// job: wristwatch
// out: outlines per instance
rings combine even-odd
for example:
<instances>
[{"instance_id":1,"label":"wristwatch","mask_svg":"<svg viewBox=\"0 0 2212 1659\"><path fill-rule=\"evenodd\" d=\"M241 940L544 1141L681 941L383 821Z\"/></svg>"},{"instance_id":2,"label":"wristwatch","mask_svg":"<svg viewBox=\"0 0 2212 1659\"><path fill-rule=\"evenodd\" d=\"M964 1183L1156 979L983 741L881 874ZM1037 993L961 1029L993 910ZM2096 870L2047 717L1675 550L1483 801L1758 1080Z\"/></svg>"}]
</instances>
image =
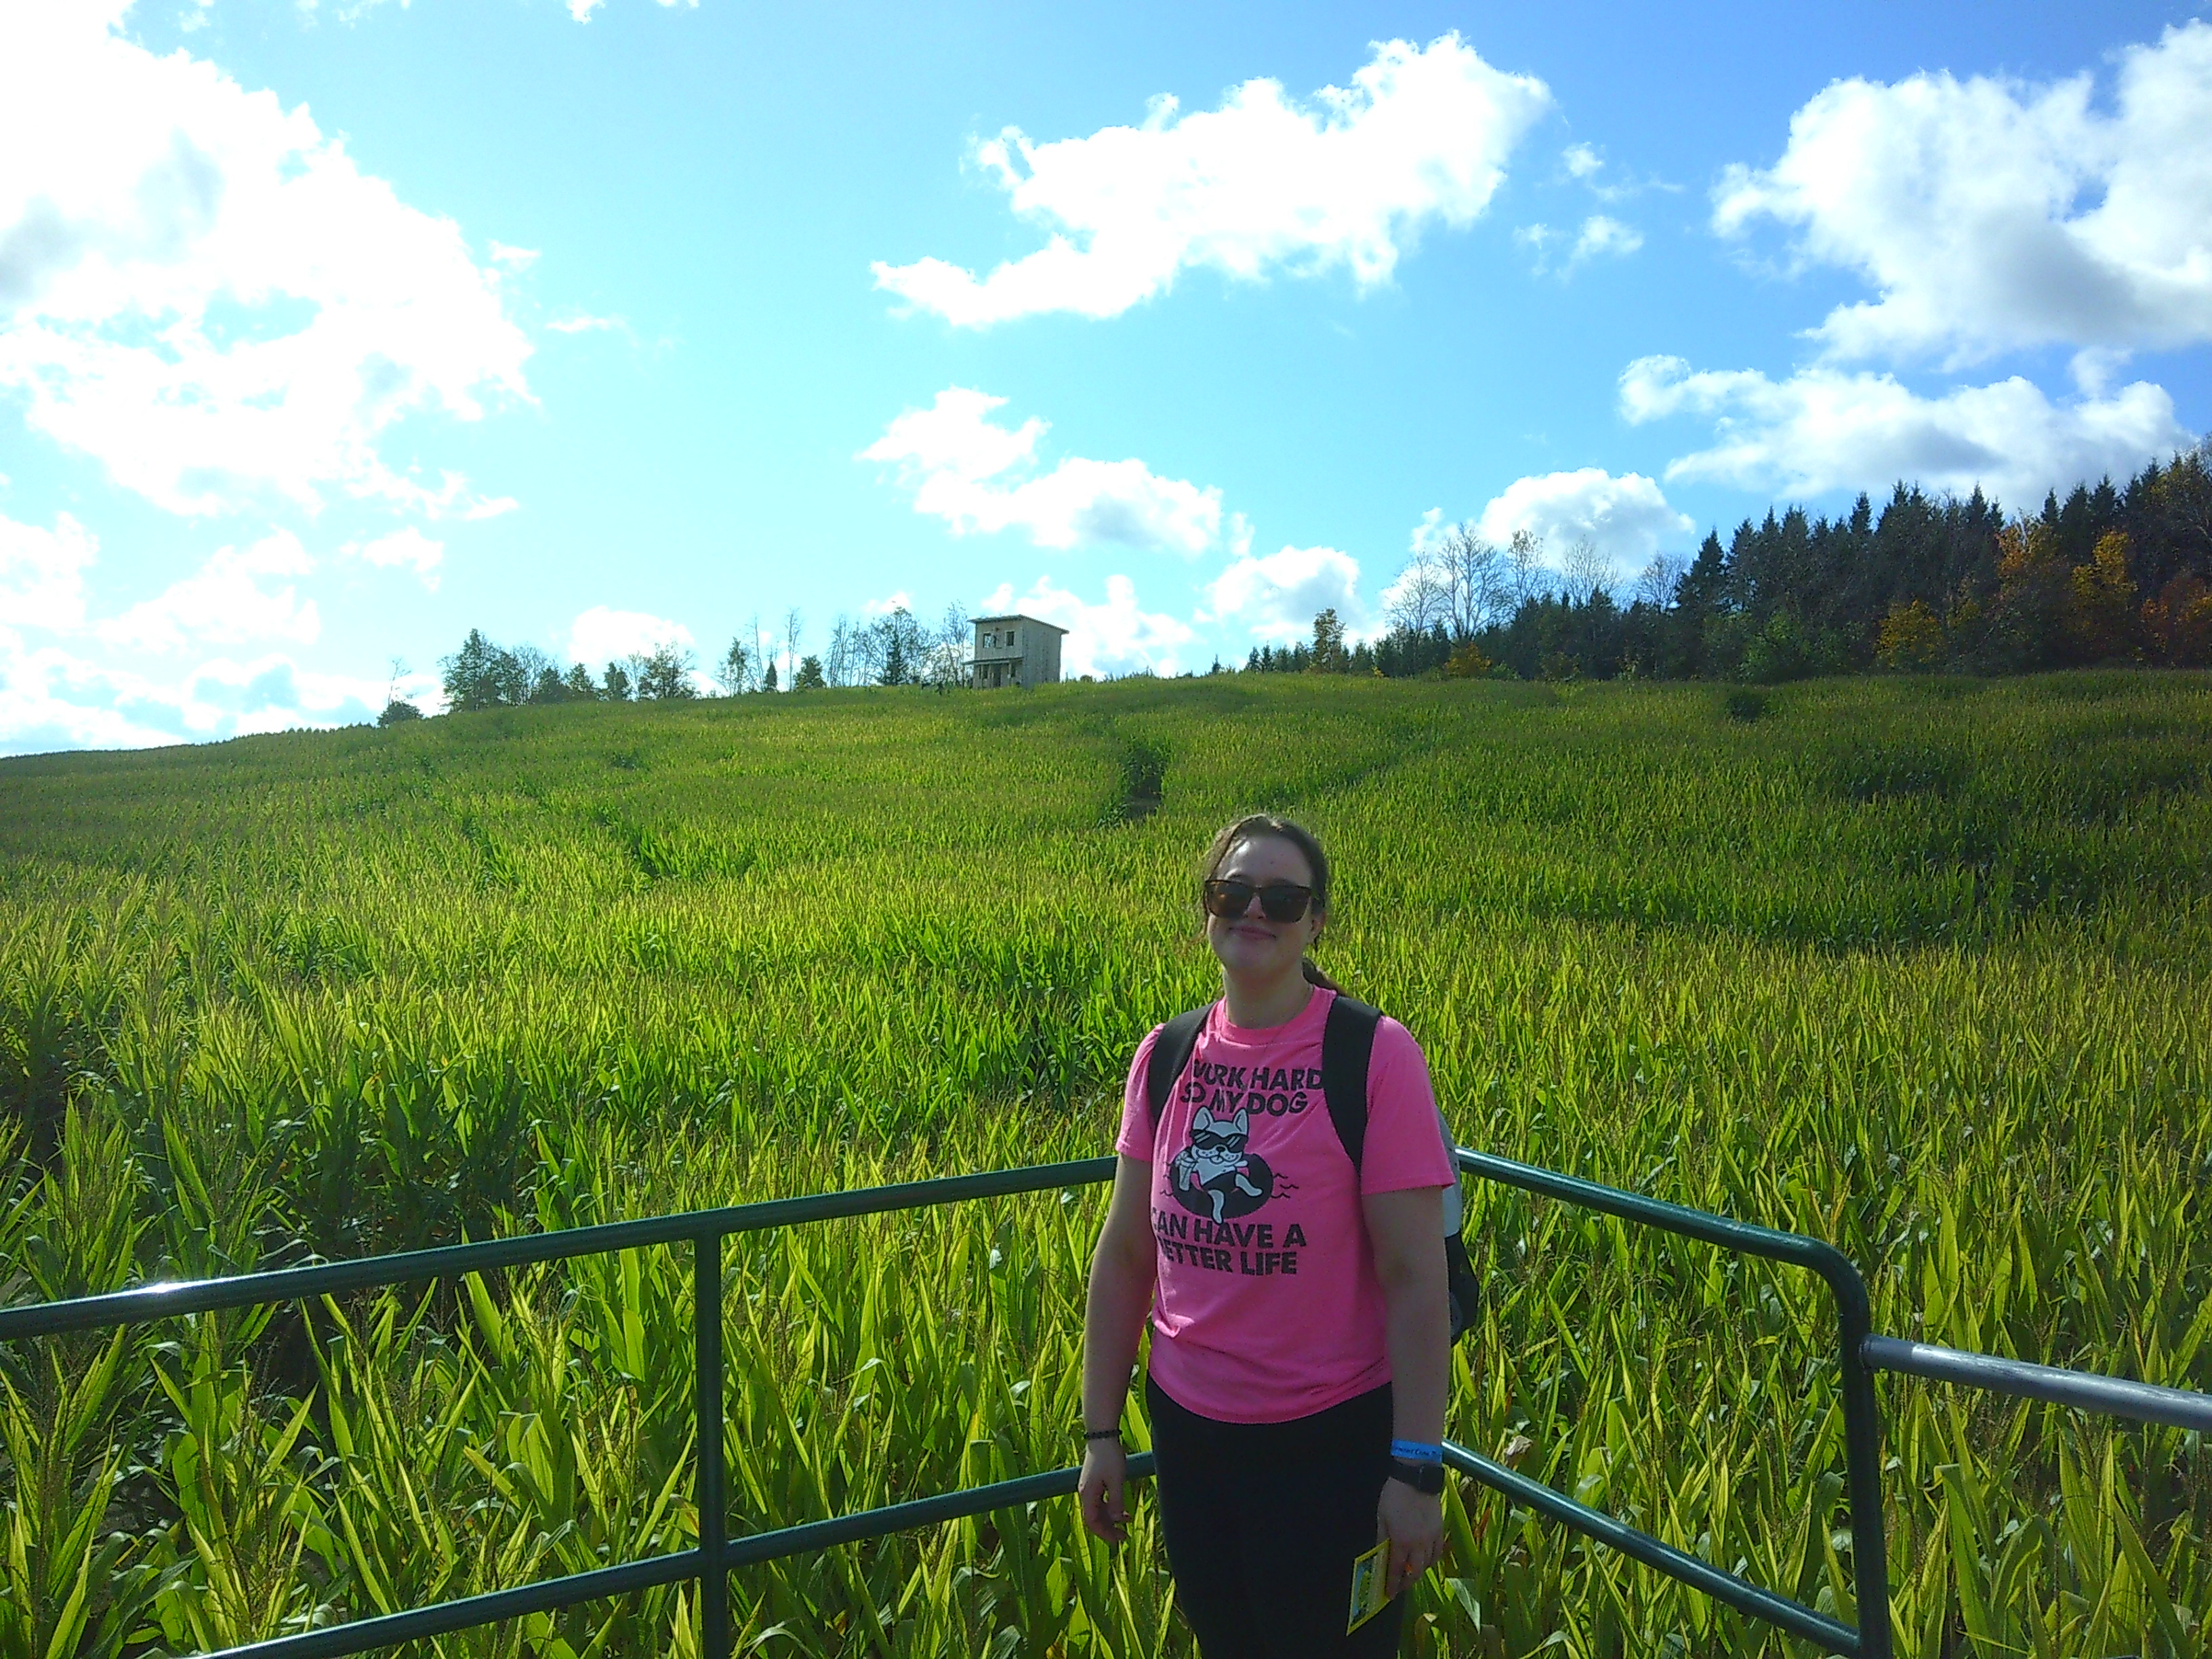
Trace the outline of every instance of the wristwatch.
<instances>
[{"instance_id":1,"label":"wristwatch","mask_svg":"<svg viewBox=\"0 0 2212 1659\"><path fill-rule=\"evenodd\" d=\"M1445 1486L1445 1474L1442 1463L1418 1462L1395 1458L1390 1465L1389 1478L1403 1482L1425 1495L1441 1495Z\"/></svg>"}]
</instances>

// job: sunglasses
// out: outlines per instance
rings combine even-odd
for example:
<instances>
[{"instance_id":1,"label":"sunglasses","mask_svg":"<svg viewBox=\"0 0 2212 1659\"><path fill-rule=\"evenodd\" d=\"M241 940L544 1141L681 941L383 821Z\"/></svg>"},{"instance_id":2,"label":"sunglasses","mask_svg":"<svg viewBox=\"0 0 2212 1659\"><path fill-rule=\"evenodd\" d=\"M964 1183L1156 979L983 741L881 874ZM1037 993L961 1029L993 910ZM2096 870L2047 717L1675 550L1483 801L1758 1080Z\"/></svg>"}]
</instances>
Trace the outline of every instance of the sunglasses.
<instances>
[{"instance_id":1,"label":"sunglasses","mask_svg":"<svg viewBox=\"0 0 2212 1659\"><path fill-rule=\"evenodd\" d=\"M1202 906L1210 915L1231 921L1245 915L1255 894L1259 898L1263 916L1270 921L1282 923L1297 921L1305 915L1314 894L1311 887L1281 882L1257 885L1246 881L1218 878L1206 880L1202 886Z\"/></svg>"}]
</instances>

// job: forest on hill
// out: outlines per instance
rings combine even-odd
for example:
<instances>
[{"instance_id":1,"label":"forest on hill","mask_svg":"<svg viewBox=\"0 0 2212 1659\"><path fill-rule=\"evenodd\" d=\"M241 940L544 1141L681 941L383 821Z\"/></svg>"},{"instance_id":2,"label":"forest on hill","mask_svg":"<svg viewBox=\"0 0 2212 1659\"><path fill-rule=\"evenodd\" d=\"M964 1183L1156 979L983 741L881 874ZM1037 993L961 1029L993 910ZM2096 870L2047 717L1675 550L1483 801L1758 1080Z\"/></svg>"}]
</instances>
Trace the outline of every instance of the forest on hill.
<instances>
[{"instance_id":1,"label":"forest on hill","mask_svg":"<svg viewBox=\"0 0 2212 1659\"><path fill-rule=\"evenodd\" d=\"M1257 671L1476 675L1502 671L1519 678L1705 678L1769 683L1850 672L1940 670L1990 675L2124 662L2196 667L2212 664L2212 443L2146 466L2120 488L2108 479L2048 496L2039 512L2010 518L1978 490L1963 501L1900 483L1878 514L1864 495L1840 518L1813 517L1796 506L1741 522L1727 543L1710 533L1692 561L1657 557L1623 595L1593 563L1570 550L1561 572L1544 568L1542 549L1522 539L1502 549L1460 527L1418 554L1390 592L1390 630L1373 643L1348 644L1333 612L1320 617L1312 642L1255 650L1245 666Z\"/></svg>"}]
</instances>

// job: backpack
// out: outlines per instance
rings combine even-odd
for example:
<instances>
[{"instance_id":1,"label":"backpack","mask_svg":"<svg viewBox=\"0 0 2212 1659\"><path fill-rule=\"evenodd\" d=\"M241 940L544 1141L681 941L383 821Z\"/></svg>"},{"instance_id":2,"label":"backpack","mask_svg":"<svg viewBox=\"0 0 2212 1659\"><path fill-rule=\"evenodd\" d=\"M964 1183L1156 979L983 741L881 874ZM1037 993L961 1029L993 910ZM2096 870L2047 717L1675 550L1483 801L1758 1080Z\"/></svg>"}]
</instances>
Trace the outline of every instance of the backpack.
<instances>
[{"instance_id":1,"label":"backpack","mask_svg":"<svg viewBox=\"0 0 2212 1659\"><path fill-rule=\"evenodd\" d=\"M1368 1072L1380 1011L1339 993L1329 1007L1323 1033L1322 1076L1324 1099L1340 1141L1357 1175L1362 1165L1368 1106ZM1148 1061L1145 1091L1156 1125L1176 1084L1189 1064L1199 1035L1214 1005L1210 1004L1184 1012L1164 1025ZM1456 1180L1444 1193L1443 1239L1451 1341L1457 1342L1475 1321L1480 1288L1462 1238L1462 1203ZM1439 1107L1438 1119L1448 1149L1455 1144Z\"/></svg>"}]
</instances>

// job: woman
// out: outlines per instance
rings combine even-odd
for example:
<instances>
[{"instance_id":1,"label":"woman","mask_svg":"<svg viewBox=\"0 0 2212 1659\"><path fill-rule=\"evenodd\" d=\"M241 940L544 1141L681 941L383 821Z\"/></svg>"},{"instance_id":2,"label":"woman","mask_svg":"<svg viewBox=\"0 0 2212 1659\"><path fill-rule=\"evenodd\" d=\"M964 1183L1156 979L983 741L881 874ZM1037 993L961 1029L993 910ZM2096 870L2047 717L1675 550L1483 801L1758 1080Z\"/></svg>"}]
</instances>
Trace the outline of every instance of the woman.
<instances>
[{"instance_id":1,"label":"woman","mask_svg":"<svg viewBox=\"0 0 2212 1659\"><path fill-rule=\"evenodd\" d=\"M1336 989L1306 958L1328 919L1329 866L1315 838L1284 818L1256 814L1231 823L1214 839L1202 889L1206 938L1221 965L1223 994L1201 1026L1189 1061L1154 1114L1146 1079L1158 1029L1136 1051L1125 1094L1113 1195L1094 1258L1087 1307L1083 1405L1086 1443L1078 1494L1085 1526L1111 1542L1125 1536L1125 1455L1118 1429L1146 1314L1153 1332L1145 1395L1158 1463L1157 1502L1176 1595L1206 1659L1381 1654L1395 1651L1405 1586L1435 1562L1442 1549L1441 1450L1448 1346L1441 1192L1454 1178L1421 1052L1401 1024L1380 1022L1369 1062L1364 1148L1356 1168L1320 1090L1322 1036ZM1346 1632L1353 1559L1387 1540L1389 1607L1351 1635Z\"/></svg>"}]
</instances>

